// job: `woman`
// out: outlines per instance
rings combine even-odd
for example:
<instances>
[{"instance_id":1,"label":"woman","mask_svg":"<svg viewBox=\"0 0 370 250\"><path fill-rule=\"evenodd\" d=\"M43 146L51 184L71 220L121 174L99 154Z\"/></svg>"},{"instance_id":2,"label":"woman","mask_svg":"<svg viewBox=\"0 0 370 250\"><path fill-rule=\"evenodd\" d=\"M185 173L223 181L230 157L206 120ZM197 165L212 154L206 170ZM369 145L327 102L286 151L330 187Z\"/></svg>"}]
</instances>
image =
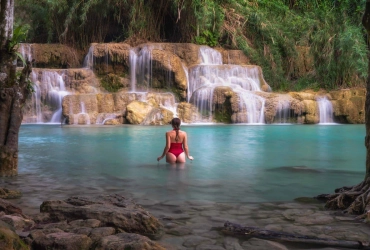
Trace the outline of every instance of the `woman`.
<instances>
[{"instance_id":1,"label":"woman","mask_svg":"<svg viewBox=\"0 0 370 250\"><path fill-rule=\"evenodd\" d=\"M191 156L189 156L189 152L187 142L187 136L186 132L182 131L180 131L180 127L181 121L179 118L173 118L171 122L171 123L173 130L166 132L166 145L164 149L163 153L159 158L158 156L157 161L160 161L165 155L166 157L166 162L171 163L182 163L186 162L185 155L189 158L188 159L192 160L195 159Z\"/></svg>"}]
</instances>

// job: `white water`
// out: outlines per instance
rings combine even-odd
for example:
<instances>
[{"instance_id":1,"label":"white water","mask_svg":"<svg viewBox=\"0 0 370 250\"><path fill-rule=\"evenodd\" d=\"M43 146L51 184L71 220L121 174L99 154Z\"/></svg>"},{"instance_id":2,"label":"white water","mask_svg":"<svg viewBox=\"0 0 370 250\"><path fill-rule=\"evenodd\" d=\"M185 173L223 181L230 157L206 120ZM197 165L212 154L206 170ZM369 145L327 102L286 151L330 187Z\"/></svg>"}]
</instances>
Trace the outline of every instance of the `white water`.
<instances>
[{"instance_id":1,"label":"white water","mask_svg":"<svg viewBox=\"0 0 370 250\"><path fill-rule=\"evenodd\" d=\"M136 73L137 59L137 55L133 49L131 49L129 53L130 72L130 80L131 92L135 92L136 90Z\"/></svg>"},{"instance_id":2,"label":"white water","mask_svg":"<svg viewBox=\"0 0 370 250\"><path fill-rule=\"evenodd\" d=\"M74 123L75 125L80 124L84 124L89 125L91 124L90 119L90 117L86 110L85 103L81 101L80 103L81 111L80 113L74 115ZM83 121L79 121L80 119L84 119Z\"/></svg>"},{"instance_id":3,"label":"white water","mask_svg":"<svg viewBox=\"0 0 370 250\"><path fill-rule=\"evenodd\" d=\"M148 46L144 46L141 50L137 52L134 49L130 50L130 59L129 57L130 65L130 74L131 88L131 92L139 91L143 91L147 92L151 87L152 75L152 52L151 54L152 47Z\"/></svg>"},{"instance_id":4,"label":"white water","mask_svg":"<svg viewBox=\"0 0 370 250\"><path fill-rule=\"evenodd\" d=\"M246 114L245 119L237 119L237 121L249 123L264 123L264 107L265 99L252 92L253 91L261 91L260 85L261 86L258 69L257 67L245 67L237 65L222 65L222 55L217 51L206 46L201 46L199 52L202 64L194 66L189 69L188 92L188 101L193 103L199 110L203 117L202 122L212 122L214 109L213 104L213 98L214 90L218 87L230 87L239 97L239 111Z\"/></svg>"},{"instance_id":5,"label":"white water","mask_svg":"<svg viewBox=\"0 0 370 250\"><path fill-rule=\"evenodd\" d=\"M36 123L48 122L57 123L61 122L62 107L62 103L63 97L70 93L66 89L64 79L64 73L59 74L58 72L54 71L46 70L42 70L39 76L34 70L31 74L31 79L34 84L34 89L35 91L32 96L32 100L33 112L36 118ZM49 120L43 120L41 103L49 107L53 112L52 118Z\"/></svg>"},{"instance_id":6,"label":"white water","mask_svg":"<svg viewBox=\"0 0 370 250\"><path fill-rule=\"evenodd\" d=\"M289 100L285 100L281 99L283 100L279 100L276 109L277 107L276 114L274 119L274 123L287 123L289 122L290 114L290 104Z\"/></svg>"},{"instance_id":7,"label":"white water","mask_svg":"<svg viewBox=\"0 0 370 250\"><path fill-rule=\"evenodd\" d=\"M87 54L84 59L83 66L83 68L86 68L93 69L94 63L94 45L92 45L92 47L91 45Z\"/></svg>"},{"instance_id":8,"label":"white water","mask_svg":"<svg viewBox=\"0 0 370 250\"><path fill-rule=\"evenodd\" d=\"M322 124L329 124L334 123L333 120L333 108L332 104L325 95L324 97L319 97L317 98L317 102L319 109L320 120L319 123Z\"/></svg>"},{"instance_id":9,"label":"white water","mask_svg":"<svg viewBox=\"0 0 370 250\"><path fill-rule=\"evenodd\" d=\"M32 55L32 51L31 44L24 43L20 43L19 47L19 51L23 58L27 61L27 60L31 62L32 62L33 57Z\"/></svg>"},{"instance_id":10,"label":"white water","mask_svg":"<svg viewBox=\"0 0 370 250\"><path fill-rule=\"evenodd\" d=\"M207 46L201 46L199 50L200 57L201 61L201 64L212 65L222 65L222 57L221 53Z\"/></svg>"}]
</instances>

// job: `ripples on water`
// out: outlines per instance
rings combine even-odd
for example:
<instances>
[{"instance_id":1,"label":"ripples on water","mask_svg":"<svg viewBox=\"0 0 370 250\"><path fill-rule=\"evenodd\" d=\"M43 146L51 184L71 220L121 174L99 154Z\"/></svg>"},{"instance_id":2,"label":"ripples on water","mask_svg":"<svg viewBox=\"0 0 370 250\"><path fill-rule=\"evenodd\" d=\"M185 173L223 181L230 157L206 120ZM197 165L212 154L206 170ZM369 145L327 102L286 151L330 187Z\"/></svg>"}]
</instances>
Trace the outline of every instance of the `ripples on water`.
<instances>
[{"instance_id":1,"label":"ripples on water","mask_svg":"<svg viewBox=\"0 0 370 250\"><path fill-rule=\"evenodd\" d=\"M148 198L159 201L174 200L206 200L220 202L245 202L290 201L299 196L314 196L321 193L331 193L335 188L357 184L362 180L365 170L365 149L363 142L365 131L364 125L318 126L311 125L271 126L243 126L239 125L187 126L181 128L188 133L190 153L196 159L181 166L171 166L162 161L158 164L155 158L162 153L165 140L164 133L171 127L137 126L98 127L90 126L77 127L50 125L25 125L21 127L19 145L19 176L10 178L1 178L1 185L22 191L24 195L17 203L31 210L36 210L45 199L64 199L73 195L89 195L118 193L138 199Z\"/></svg>"}]
</instances>

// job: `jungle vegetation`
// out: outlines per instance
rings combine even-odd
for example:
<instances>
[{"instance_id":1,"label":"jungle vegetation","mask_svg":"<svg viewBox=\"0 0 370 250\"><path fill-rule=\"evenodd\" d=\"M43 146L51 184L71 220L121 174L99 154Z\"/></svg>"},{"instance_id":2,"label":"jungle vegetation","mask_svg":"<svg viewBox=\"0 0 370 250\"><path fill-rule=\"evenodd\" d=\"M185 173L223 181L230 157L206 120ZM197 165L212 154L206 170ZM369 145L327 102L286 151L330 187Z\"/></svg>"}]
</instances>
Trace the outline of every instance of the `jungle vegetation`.
<instances>
[{"instance_id":1,"label":"jungle vegetation","mask_svg":"<svg viewBox=\"0 0 370 250\"><path fill-rule=\"evenodd\" d=\"M308 88L319 89L332 89L365 86L367 71L367 35L361 23L361 18L365 8L365 0L17 0L15 8L15 25L26 27L28 31L27 43L61 43L87 51L91 42L125 42L134 45L144 42L188 42L213 46L221 46L228 49L241 49L250 58L252 63L262 67L266 80L274 90L300 90ZM296 66L302 62L303 52L305 50L315 66L303 75L296 73Z\"/></svg>"}]
</instances>

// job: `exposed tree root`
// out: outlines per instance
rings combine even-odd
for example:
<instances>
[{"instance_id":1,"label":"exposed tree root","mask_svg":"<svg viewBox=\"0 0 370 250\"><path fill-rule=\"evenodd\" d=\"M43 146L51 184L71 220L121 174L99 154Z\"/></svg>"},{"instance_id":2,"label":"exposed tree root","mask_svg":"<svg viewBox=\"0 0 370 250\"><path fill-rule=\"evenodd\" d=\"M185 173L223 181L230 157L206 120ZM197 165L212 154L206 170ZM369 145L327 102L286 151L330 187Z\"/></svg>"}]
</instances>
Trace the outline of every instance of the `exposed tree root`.
<instances>
[{"instance_id":1,"label":"exposed tree root","mask_svg":"<svg viewBox=\"0 0 370 250\"><path fill-rule=\"evenodd\" d=\"M355 241L341 240L334 240L326 238L320 238L312 236L305 235L293 234L283 232L268 230L261 228L252 227L244 226L226 221L224 224L224 228L222 230L223 233L230 235L238 236L248 238L254 237L256 238L292 243L309 244L318 246L333 247L347 248L358 249L370 249L368 242Z\"/></svg>"},{"instance_id":2,"label":"exposed tree root","mask_svg":"<svg viewBox=\"0 0 370 250\"><path fill-rule=\"evenodd\" d=\"M325 207L329 209L338 210L336 209L343 210L344 213L362 215L367 212L370 208L370 178L368 178L359 184L352 187L345 187L339 188L335 190L335 194L322 194L316 197L317 199L325 201L326 203Z\"/></svg>"}]
</instances>

